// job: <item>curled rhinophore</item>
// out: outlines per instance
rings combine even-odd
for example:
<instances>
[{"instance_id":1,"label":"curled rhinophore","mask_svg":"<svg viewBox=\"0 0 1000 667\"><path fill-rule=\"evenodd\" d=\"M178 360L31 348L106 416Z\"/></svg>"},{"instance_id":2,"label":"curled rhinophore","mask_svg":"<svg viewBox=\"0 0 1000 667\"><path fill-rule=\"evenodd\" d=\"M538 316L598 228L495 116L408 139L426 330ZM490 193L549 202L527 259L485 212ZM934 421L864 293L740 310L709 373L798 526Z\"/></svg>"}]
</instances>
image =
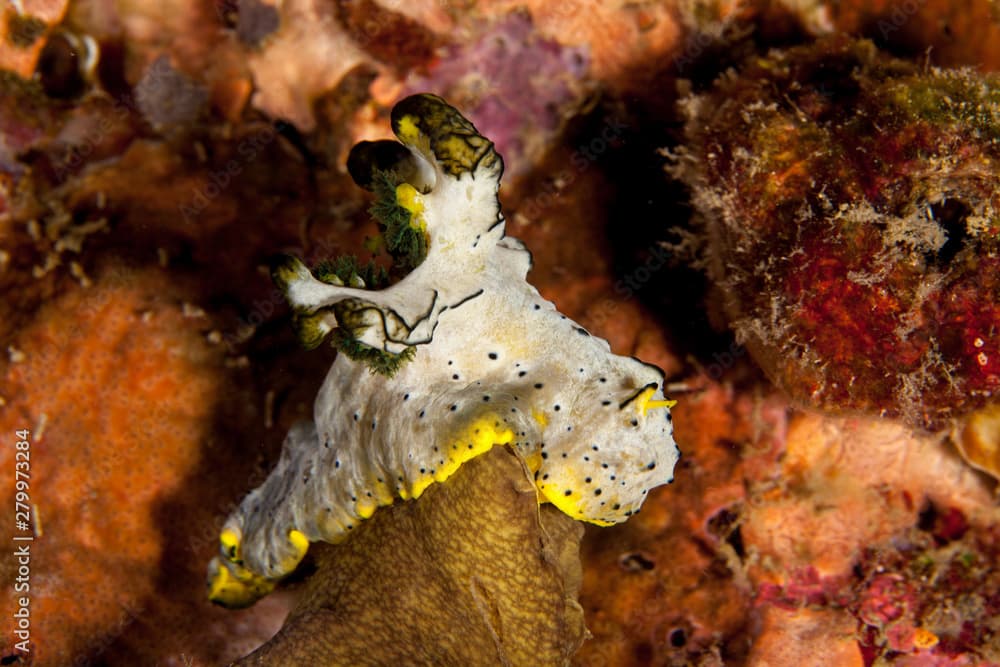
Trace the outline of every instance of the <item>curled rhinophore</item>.
<instances>
[{"instance_id":1,"label":"curled rhinophore","mask_svg":"<svg viewBox=\"0 0 1000 667\"><path fill-rule=\"evenodd\" d=\"M251 604L296 567L312 541L341 542L380 507L419 497L432 483L445 481L465 462L501 444L516 452L534 477L540 502L549 502L575 519L602 525L620 523L639 510L650 489L671 481L678 454L661 370L635 359L612 354L608 344L558 312L525 280L532 258L521 242L506 235L497 193L504 164L491 143L443 99L420 94L401 101L392 111L392 127L400 142L362 143L352 153L349 169L360 185L376 186L376 209L396 211L385 225L412 269L401 281L373 290L371 270L311 271L295 258L282 258L272 271L293 309L303 341L313 346L332 332L339 336L341 350L316 398L314 419L289 431L278 465L263 485L250 493L226 522L220 538L220 552L209 567L209 598L230 607Z\"/></svg>"}]
</instances>

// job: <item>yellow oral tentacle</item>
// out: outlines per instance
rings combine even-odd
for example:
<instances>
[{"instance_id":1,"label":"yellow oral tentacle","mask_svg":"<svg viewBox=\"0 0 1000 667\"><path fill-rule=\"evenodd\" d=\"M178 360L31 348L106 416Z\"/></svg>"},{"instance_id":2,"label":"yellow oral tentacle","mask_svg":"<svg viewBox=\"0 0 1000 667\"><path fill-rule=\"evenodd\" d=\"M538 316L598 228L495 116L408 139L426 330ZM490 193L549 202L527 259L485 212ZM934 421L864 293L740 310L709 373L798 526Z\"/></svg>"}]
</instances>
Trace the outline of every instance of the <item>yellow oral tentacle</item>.
<instances>
[{"instance_id":1,"label":"yellow oral tentacle","mask_svg":"<svg viewBox=\"0 0 1000 667\"><path fill-rule=\"evenodd\" d=\"M660 408L671 408L676 405L677 401L673 400L651 400L656 391L656 387L649 387L636 398L635 403L638 411L641 415L645 416L649 410Z\"/></svg>"}]
</instances>

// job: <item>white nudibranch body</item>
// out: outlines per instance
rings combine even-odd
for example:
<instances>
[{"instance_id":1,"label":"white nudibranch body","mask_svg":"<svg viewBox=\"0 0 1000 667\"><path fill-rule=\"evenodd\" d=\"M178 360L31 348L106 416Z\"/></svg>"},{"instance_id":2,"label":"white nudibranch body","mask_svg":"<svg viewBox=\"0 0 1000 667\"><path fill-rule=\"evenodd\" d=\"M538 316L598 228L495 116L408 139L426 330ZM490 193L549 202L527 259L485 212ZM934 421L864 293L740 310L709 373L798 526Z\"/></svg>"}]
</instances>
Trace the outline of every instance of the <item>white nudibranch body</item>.
<instances>
[{"instance_id":1,"label":"white nudibranch body","mask_svg":"<svg viewBox=\"0 0 1000 667\"><path fill-rule=\"evenodd\" d=\"M612 354L608 345L560 313L525 280L532 258L521 242L506 235L497 195L503 160L473 126L439 98L423 95L405 99L393 111L393 130L416 159L411 185L403 182L395 191L401 205L412 213L414 224L425 225L428 242L425 260L398 283L380 291L346 287L320 281L293 259L275 271L294 309L311 315L338 306L330 326L350 327L361 343L393 355L415 347L415 354L390 377L370 372L368 366L341 353L333 364L316 400L314 422L298 425L288 434L278 465L263 485L250 493L227 521L221 537L221 554L210 564L210 598L230 606L249 604L295 568L311 541L341 542L380 506L419 497L430 484L445 481L461 464L497 445L506 445L522 457L536 481L540 502L550 502L573 518L602 525L620 523L639 510L650 489L671 481L678 456L661 370L635 359Z\"/></svg>"}]
</instances>

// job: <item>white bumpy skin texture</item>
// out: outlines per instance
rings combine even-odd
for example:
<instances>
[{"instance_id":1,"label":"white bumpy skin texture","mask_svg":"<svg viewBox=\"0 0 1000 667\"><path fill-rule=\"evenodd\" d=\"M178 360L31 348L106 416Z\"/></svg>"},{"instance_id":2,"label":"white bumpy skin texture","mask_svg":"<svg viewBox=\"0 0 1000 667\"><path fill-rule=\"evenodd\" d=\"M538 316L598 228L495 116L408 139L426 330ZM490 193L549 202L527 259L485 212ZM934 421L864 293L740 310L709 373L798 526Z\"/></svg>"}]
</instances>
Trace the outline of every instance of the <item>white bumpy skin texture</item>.
<instances>
[{"instance_id":1,"label":"white bumpy skin texture","mask_svg":"<svg viewBox=\"0 0 1000 667\"><path fill-rule=\"evenodd\" d=\"M391 377L371 372L364 363L339 354L316 399L314 422L299 425L288 434L279 463L264 484L249 494L227 521L221 539L221 554L210 564L210 598L224 605L244 606L267 592L297 565L311 541L341 542L380 506L418 497L431 483L444 481L465 461L501 444L520 455L535 478L540 502L550 502L575 519L606 525L622 522L639 510L650 489L671 481L678 456L661 370L634 359L612 354L608 345L561 314L525 280L532 258L521 242L506 235L497 194L503 163L490 142L439 97L420 95L405 99L393 110L393 129L419 167L408 169L411 181L396 188L400 204L412 213L412 224L426 229L427 253L423 262L396 284L378 291L318 281L302 264L291 262L279 279L296 311L313 314L330 310L329 327L344 326L331 311L348 303L352 329L361 343L394 355L414 347L413 356Z\"/></svg>"}]
</instances>

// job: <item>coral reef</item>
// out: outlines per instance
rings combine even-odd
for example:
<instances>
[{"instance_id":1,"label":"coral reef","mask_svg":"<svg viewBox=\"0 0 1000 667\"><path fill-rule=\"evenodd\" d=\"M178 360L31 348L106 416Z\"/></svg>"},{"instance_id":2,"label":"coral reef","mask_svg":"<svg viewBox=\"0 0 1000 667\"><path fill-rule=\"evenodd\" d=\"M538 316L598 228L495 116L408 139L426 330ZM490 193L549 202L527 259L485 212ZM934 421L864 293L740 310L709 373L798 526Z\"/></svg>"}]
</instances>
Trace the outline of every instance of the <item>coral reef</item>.
<instances>
[{"instance_id":1,"label":"coral reef","mask_svg":"<svg viewBox=\"0 0 1000 667\"><path fill-rule=\"evenodd\" d=\"M334 9L329 4L315 0L296 0L282 4L278 30L273 34L258 37L263 43L259 49L255 48L250 53L248 64L258 85L253 96L253 105L273 117L286 118L303 130L312 130L315 121L311 107L318 96L334 87L351 70L364 64L367 60L366 54L334 20ZM245 16L247 8L241 5L240 16ZM325 67L315 67L314 62L325 62Z\"/></svg>"},{"instance_id":2,"label":"coral reef","mask_svg":"<svg viewBox=\"0 0 1000 667\"><path fill-rule=\"evenodd\" d=\"M175 535L164 531L162 508L165 499L187 488L198 467L205 438L220 411L219 394L226 381L223 348L205 339L206 317L184 301L186 291L173 287L164 270L113 264L96 271L91 288L76 287L43 306L35 320L8 341L8 354L0 364L4 402L0 423L7 434L22 428L30 429L30 482L34 538L27 593L30 597L32 657L38 665L71 664L82 656L123 657L111 644L141 643L142 627L159 622L175 627L174 651L183 652L193 635L211 626L220 636L242 626L260 642L276 629L266 612L255 619L201 618L202 627L182 620L202 591L199 574L193 575L178 557L192 547L203 554L211 541L174 543ZM17 561L6 558L1 561L4 656L11 656L11 625L18 595L13 589ZM203 491L189 494L186 517L210 520L216 500ZM239 653L221 642L208 650L214 660L234 657ZM1 479L3 497L14 498L14 476ZM0 460L13 471L14 448L4 447ZM13 512L2 517L5 534L14 534ZM152 657L134 644L125 655ZM172 600L165 590L181 591L186 600ZM171 582L167 572L174 572L186 586ZM282 609L277 600L269 613Z\"/></svg>"},{"instance_id":3,"label":"coral reef","mask_svg":"<svg viewBox=\"0 0 1000 667\"><path fill-rule=\"evenodd\" d=\"M584 543L584 582L580 598L594 639L583 646L574 663L583 666L657 664L740 664L745 660L750 646L750 621L753 591L740 562L747 554L740 527L746 479L770 474L784 439L786 416L782 402L771 397L758 403L715 384L679 402L674 411L677 433L686 447L673 485L652 493L641 514L617 530L588 535Z\"/></svg>"},{"instance_id":4,"label":"coral reef","mask_svg":"<svg viewBox=\"0 0 1000 667\"><path fill-rule=\"evenodd\" d=\"M478 638L465 663L498 662L499 650L481 641L522 611L505 580L529 574L553 615L531 629L555 662L579 665L980 665L997 663L997 453L996 400L979 396L939 413L934 390L916 418L959 415L936 434L916 431L896 418L807 412L772 386L748 352L721 323L726 298L706 273L675 253L691 214L685 185L665 176L662 149L685 141L676 99L694 93L734 111L756 96L776 106L746 110L816 175L844 174L877 209L917 184L900 160L915 148L955 166L977 153L992 165L968 163L984 189L996 179L995 138L939 124L980 81L995 92L995 76L935 69L964 66L986 73L1000 68L1000 12L994 0L731 2L727 0L406 2L12 0L0 15L0 416L5 438L31 430L32 526L15 531L13 448L0 450L4 534L32 534L30 654L17 649L11 632L21 566L8 548L0 563L0 663L209 666L247 656L275 634L293 608L286 631L247 662L280 662L280 653L315 647L310 657L339 659L324 635L362 662L398 645L422 649L428 630L443 644L465 632ZM537 548L498 552L478 570L498 577L462 618L416 619L370 622L402 596L423 603L474 585L457 561L429 572L404 569L432 530L440 544L476 544L478 504L465 534L461 518L434 514L464 503L396 503L379 511L342 545L314 544L298 574L248 610L224 610L205 600L204 571L227 517L279 461L283 434L314 413L314 398L337 352L326 344L303 352L266 264L274 251L299 255L321 280L397 285L405 273L368 270L380 231L366 213L374 198L355 186L344 162L356 142L389 138L390 107L419 85L466 109L482 134L498 141L510 169L502 190L508 230L534 251L530 279L542 297L612 347L664 368L678 440L685 445L675 484L651 490L640 513L616 527L583 526L582 579L558 551L576 552L580 524L535 500L532 484L502 447L466 463L444 484L431 484L420 499L478 497L462 480L512 483L482 488L486 497L510 499L510 525ZM983 236L958 239L944 226L946 264L929 252L872 280L918 276L917 268L978 281ZM742 176L753 188L770 178L774 189L742 202L750 211L772 206L775 194L807 191L800 173L773 152L776 171ZM852 159L823 161L801 151L806 127L856 138L838 145ZM927 101L953 106L916 121L903 104L916 81L929 82ZM824 281L837 314L853 313L837 287L857 288L832 266ZM541 662L516 641L500 642L512 664ZM830 33L868 37L884 54L844 39L811 43ZM863 123L895 99L895 116L863 131ZM963 211L931 206L937 224L956 222ZM853 62L870 95L862 97L844 65ZM813 50L814 76L805 79L800 53ZM991 276L957 299L983 298ZM939 242L941 235L917 236L897 248ZM351 253L357 262L322 265L322 259ZM578 585L587 639L572 604ZM340 586L363 605L340 607ZM784 97L751 89L787 84ZM929 333L936 319L909 323ZM778 205L773 222L790 219Z\"/></svg>"},{"instance_id":5,"label":"coral reef","mask_svg":"<svg viewBox=\"0 0 1000 667\"><path fill-rule=\"evenodd\" d=\"M586 49L590 77L622 93L633 92L649 84L652 77L662 69L661 60L671 54L681 36L674 3L660 1L618 5L595 0L570 0L557 4L540 0L492 0L483 4L483 12L493 16L501 16L522 8L527 9L540 35L564 45Z\"/></svg>"},{"instance_id":6,"label":"coral reef","mask_svg":"<svg viewBox=\"0 0 1000 667\"><path fill-rule=\"evenodd\" d=\"M991 482L966 466L936 435L918 436L898 422L875 419L860 420L796 414L777 393L754 400L709 383L698 396L681 401L675 411L676 430L686 447L675 484L652 494L642 513L619 530L588 535L584 542L584 583L580 597L594 640L584 644L574 661L578 665L637 664L802 664L870 665L876 659L922 658L933 664L992 664L996 659L996 506Z\"/></svg>"},{"instance_id":7,"label":"coral reef","mask_svg":"<svg viewBox=\"0 0 1000 667\"><path fill-rule=\"evenodd\" d=\"M871 43L836 37L751 60L737 77L723 77L711 92L686 99L688 152L677 171L693 187L693 199L704 221L709 271L724 294L726 310L739 338L778 385L803 402L831 409L902 415L914 422L934 424L984 405L1000 386L1000 292L998 182L1000 85L995 77L966 70L930 70L880 54Z\"/></svg>"},{"instance_id":8,"label":"coral reef","mask_svg":"<svg viewBox=\"0 0 1000 667\"><path fill-rule=\"evenodd\" d=\"M13 72L27 79L33 74L41 54L47 43L46 36L62 19L67 9L68 1L36 0L21 0L16 3L6 3L0 16L0 71Z\"/></svg>"},{"instance_id":9,"label":"coral reef","mask_svg":"<svg viewBox=\"0 0 1000 667\"><path fill-rule=\"evenodd\" d=\"M922 58L929 48L933 50L935 62L942 66L972 66L985 71L997 71L1000 67L1000 13L994 0L970 0L958 3L941 0L928 0L920 2L894 2L887 0L877 0L869 3L847 3L817 2L818 10L825 12L827 29L847 34L862 35L899 54L905 54L917 59Z\"/></svg>"}]
</instances>

